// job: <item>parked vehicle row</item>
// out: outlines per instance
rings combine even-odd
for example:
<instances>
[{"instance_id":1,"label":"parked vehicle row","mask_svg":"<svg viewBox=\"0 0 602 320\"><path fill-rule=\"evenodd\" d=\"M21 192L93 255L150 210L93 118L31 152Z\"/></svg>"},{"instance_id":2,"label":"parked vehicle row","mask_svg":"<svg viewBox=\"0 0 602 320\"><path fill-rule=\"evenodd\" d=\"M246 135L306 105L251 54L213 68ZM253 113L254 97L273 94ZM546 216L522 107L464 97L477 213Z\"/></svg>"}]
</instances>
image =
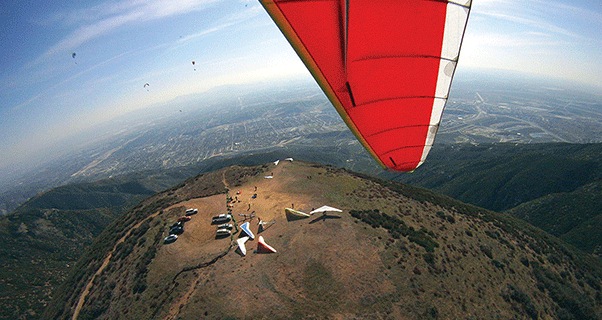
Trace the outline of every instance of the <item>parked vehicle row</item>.
<instances>
[{"instance_id":1,"label":"parked vehicle row","mask_svg":"<svg viewBox=\"0 0 602 320\"><path fill-rule=\"evenodd\" d=\"M194 208L195 209L187 209L185 215L177 219L178 220L169 226L169 235L163 239L165 244L174 242L178 239L178 235L184 234L184 226L186 222L191 220L191 215L198 214L198 209ZM232 219L231 214L220 214L213 217L212 220L212 224L217 225L216 238L228 236L232 234L233 224L229 223Z\"/></svg>"},{"instance_id":2,"label":"parked vehicle row","mask_svg":"<svg viewBox=\"0 0 602 320\"><path fill-rule=\"evenodd\" d=\"M198 209L194 208L190 208L185 211L185 215L177 219L177 221L170 226L169 232L168 236L164 238L164 244L175 242L180 234L181 235L184 231L184 226L185 222L190 221L191 217L190 216L198 213Z\"/></svg>"}]
</instances>

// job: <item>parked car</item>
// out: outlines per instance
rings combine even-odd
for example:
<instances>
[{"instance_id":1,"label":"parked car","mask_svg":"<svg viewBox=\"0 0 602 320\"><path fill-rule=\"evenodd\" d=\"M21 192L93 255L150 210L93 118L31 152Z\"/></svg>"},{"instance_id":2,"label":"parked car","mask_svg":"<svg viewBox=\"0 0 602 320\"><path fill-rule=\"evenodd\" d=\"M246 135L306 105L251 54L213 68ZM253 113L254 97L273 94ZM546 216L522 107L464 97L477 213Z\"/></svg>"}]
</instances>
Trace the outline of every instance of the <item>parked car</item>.
<instances>
[{"instance_id":1,"label":"parked car","mask_svg":"<svg viewBox=\"0 0 602 320\"><path fill-rule=\"evenodd\" d=\"M178 235L183 233L184 231L183 227L179 226L181 227L175 227L170 229L169 234L174 234Z\"/></svg>"},{"instance_id":2,"label":"parked car","mask_svg":"<svg viewBox=\"0 0 602 320\"><path fill-rule=\"evenodd\" d=\"M177 222L176 222L170 226L170 230L172 228L179 227L183 227L184 223L180 221L179 221Z\"/></svg>"},{"instance_id":3,"label":"parked car","mask_svg":"<svg viewBox=\"0 0 602 320\"><path fill-rule=\"evenodd\" d=\"M168 235L168 236L164 238L164 243L171 243L176 241L178 237L176 234L172 234Z\"/></svg>"},{"instance_id":4,"label":"parked car","mask_svg":"<svg viewBox=\"0 0 602 320\"><path fill-rule=\"evenodd\" d=\"M212 224L217 224L226 223L230 221L231 220L231 216L228 214L221 214L212 218Z\"/></svg>"},{"instance_id":5,"label":"parked car","mask_svg":"<svg viewBox=\"0 0 602 320\"><path fill-rule=\"evenodd\" d=\"M230 230L234 227L233 226L232 224L220 224L222 225L218 225L217 228L220 229L226 229Z\"/></svg>"},{"instance_id":6,"label":"parked car","mask_svg":"<svg viewBox=\"0 0 602 320\"><path fill-rule=\"evenodd\" d=\"M186 216L193 215L198 213L198 209L194 208L196 209L187 209L185 214Z\"/></svg>"},{"instance_id":7,"label":"parked car","mask_svg":"<svg viewBox=\"0 0 602 320\"><path fill-rule=\"evenodd\" d=\"M183 216L181 217L176 221L181 222L186 222L192 219L191 218L190 216Z\"/></svg>"},{"instance_id":8,"label":"parked car","mask_svg":"<svg viewBox=\"0 0 602 320\"><path fill-rule=\"evenodd\" d=\"M218 229L216 232L216 238L228 236L231 234L231 231L227 229Z\"/></svg>"}]
</instances>

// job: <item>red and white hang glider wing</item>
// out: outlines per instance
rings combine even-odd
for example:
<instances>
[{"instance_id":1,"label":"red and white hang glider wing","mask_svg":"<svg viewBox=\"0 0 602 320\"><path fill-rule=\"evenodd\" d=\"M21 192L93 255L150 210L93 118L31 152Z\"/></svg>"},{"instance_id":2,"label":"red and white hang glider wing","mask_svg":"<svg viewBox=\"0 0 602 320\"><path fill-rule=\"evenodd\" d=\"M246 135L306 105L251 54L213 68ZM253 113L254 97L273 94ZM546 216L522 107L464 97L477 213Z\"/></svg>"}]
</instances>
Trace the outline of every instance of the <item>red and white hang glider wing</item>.
<instances>
[{"instance_id":1,"label":"red and white hang glider wing","mask_svg":"<svg viewBox=\"0 0 602 320\"><path fill-rule=\"evenodd\" d=\"M257 253L275 253L277 252L274 248L267 244L262 236L259 236L258 241Z\"/></svg>"},{"instance_id":2,"label":"red and white hang glider wing","mask_svg":"<svg viewBox=\"0 0 602 320\"><path fill-rule=\"evenodd\" d=\"M447 98L458 59L461 44L472 0L265 0L259 0L287 38L346 123L363 145L382 166L398 171L411 171L424 162L433 144Z\"/></svg>"}]
</instances>

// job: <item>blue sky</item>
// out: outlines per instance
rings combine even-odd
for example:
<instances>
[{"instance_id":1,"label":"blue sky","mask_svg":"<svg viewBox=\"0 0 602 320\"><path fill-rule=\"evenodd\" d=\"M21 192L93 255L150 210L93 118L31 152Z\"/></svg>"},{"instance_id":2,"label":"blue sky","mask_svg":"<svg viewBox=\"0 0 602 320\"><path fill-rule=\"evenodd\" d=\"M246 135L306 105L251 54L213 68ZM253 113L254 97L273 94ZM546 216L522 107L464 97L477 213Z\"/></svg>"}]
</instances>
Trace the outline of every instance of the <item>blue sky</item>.
<instances>
[{"instance_id":1,"label":"blue sky","mask_svg":"<svg viewBox=\"0 0 602 320\"><path fill-rule=\"evenodd\" d=\"M74 135L91 126L137 109L160 105L182 95L202 92L219 85L245 83L282 78L307 77L308 73L287 42L256 0L126 0L104 1L57 1L44 0L22 1L8 0L0 3L0 168L35 157L42 149L61 139ZM602 5L600 1L476 0L473 5L458 68L478 68L511 70L567 79L602 89Z\"/></svg>"}]
</instances>

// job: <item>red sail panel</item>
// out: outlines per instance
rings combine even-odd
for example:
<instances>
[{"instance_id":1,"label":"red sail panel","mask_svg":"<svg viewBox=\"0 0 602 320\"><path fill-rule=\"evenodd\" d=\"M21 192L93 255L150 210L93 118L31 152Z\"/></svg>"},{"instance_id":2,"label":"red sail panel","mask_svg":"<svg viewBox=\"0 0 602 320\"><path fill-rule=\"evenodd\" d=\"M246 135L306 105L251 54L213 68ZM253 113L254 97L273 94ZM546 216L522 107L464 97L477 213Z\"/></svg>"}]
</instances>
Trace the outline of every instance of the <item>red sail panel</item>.
<instances>
[{"instance_id":1,"label":"red sail panel","mask_svg":"<svg viewBox=\"0 0 602 320\"><path fill-rule=\"evenodd\" d=\"M452 11L455 24L446 23L449 14L447 1L439 0L321 0L260 0L306 64L339 113L361 142L380 164L394 170L405 171L413 170L423 162L433 142L454 70L460 43L467 17L469 4L450 4L461 10ZM459 39L457 30L451 35L456 37L444 47L444 39L448 30L460 28ZM450 52L456 56L442 58L443 50L446 55Z\"/></svg>"},{"instance_id":2,"label":"red sail panel","mask_svg":"<svg viewBox=\"0 0 602 320\"><path fill-rule=\"evenodd\" d=\"M412 0L398 1L394 0L384 1L355 0L349 1L347 29L347 71L349 86L355 101L355 106L346 109L352 120L380 159L388 167L398 170L414 170L420 163L428 132L437 83L445 24L447 2Z\"/></svg>"},{"instance_id":3,"label":"red sail panel","mask_svg":"<svg viewBox=\"0 0 602 320\"><path fill-rule=\"evenodd\" d=\"M348 115L345 106L351 106L352 104L347 88L344 61L344 14L345 10L344 1L335 0L308 1L304 0L259 0L296 51L340 115L361 143L371 154L380 165L385 166L372 150Z\"/></svg>"}]
</instances>

